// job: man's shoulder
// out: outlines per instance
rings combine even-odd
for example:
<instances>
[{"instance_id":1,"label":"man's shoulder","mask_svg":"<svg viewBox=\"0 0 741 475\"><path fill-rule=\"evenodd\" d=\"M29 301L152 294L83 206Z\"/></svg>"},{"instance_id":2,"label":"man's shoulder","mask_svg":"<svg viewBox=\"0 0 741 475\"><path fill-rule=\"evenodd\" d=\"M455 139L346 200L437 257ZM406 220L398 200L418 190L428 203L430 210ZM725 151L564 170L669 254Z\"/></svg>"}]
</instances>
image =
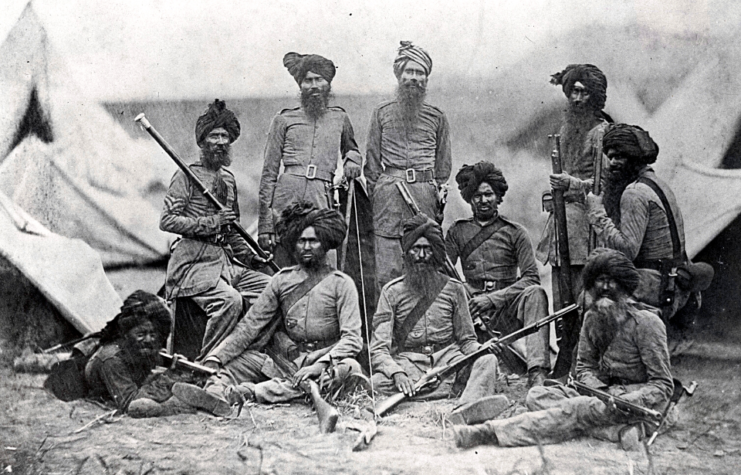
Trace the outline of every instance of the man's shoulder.
<instances>
[{"instance_id":1,"label":"man's shoulder","mask_svg":"<svg viewBox=\"0 0 741 475\"><path fill-rule=\"evenodd\" d=\"M629 304L629 310L631 317L635 320L638 333L644 335L651 333L659 332L665 334L665 325L658 313L659 310L639 302L631 301Z\"/></svg>"},{"instance_id":2,"label":"man's shoulder","mask_svg":"<svg viewBox=\"0 0 741 475\"><path fill-rule=\"evenodd\" d=\"M333 106L328 106L327 109L329 111L338 112L342 114L342 115L346 115L347 114L345 110L345 109L340 106L336 105L331 105Z\"/></svg>"},{"instance_id":3,"label":"man's shoulder","mask_svg":"<svg viewBox=\"0 0 741 475\"><path fill-rule=\"evenodd\" d=\"M394 99L389 99L391 100L386 100L381 102L375 106L375 110L380 112L381 111L385 109L387 109L394 105L398 103L398 101Z\"/></svg>"},{"instance_id":4,"label":"man's shoulder","mask_svg":"<svg viewBox=\"0 0 741 475\"><path fill-rule=\"evenodd\" d=\"M527 229L521 224L507 217L500 214L499 218L505 225L506 226L513 228L518 232L522 232L527 233Z\"/></svg>"},{"instance_id":5,"label":"man's shoulder","mask_svg":"<svg viewBox=\"0 0 741 475\"><path fill-rule=\"evenodd\" d=\"M474 219L472 216L467 218L457 219L449 229L450 233L451 231L463 229L469 226L469 225L476 224L474 223Z\"/></svg>"},{"instance_id":6,"label":"man's shoulder","mask_svg":"<svg viewBox=\"0 0 741 475\"><path fill-rule=\"evenodd\" d=\"M404 286L404 274L391 280L384 285L381 291L382 294L386 294L393 293L400 291Z\"/></svg>"},{"instance_id":7,"label":"man's shoulder","mask_svg":"<svg viewBox=\"0 0 741 475\"><path fill-rule=\"evenodd\" d=\"M276 117L283 116L288 116L300 114L302 112L300 106L296 106L298 107L290 108L285 108L280 110L276 116Z\"/></svg>"},{"instance_id":8,"label":"man's shoulder","mask_svg":"<svg viewBox=\"0 0 741 475\"><path fill-rule=\"evenodd\" d=\"M422 106L428 113L439 116L444 116L445 114L443 110L438 107L434 105L424 102Z\"/></svg>"},{"instance_id":9,"label":"man's shoulder","mask_svg":"<svg viewBox=\"0 0 741 475\"><path fill-rule=\"evenodd\" d=\"M101 362L105 362L110 360L119 358L122 350L117 340L113 342L110 342L103 345L94 353L93 357Z\"/></svg>"}]
</instances>

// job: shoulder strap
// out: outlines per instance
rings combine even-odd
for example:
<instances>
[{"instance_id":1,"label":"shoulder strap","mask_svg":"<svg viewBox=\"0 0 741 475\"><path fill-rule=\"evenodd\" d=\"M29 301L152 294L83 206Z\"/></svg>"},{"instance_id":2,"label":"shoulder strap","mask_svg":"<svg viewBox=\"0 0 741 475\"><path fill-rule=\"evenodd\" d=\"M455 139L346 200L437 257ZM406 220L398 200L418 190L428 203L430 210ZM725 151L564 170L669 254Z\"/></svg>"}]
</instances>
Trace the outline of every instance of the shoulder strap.
<instances>
[{"instance_id":1,"label":"shoulder strap","mask_svg":"<svg viewBox=\"0 0 741 475\"><path fill-rule=\"evenodd\" d=\"M448 276L441 276L435 287L429 290L418 302L403 322L399 332L394 335L395 345L398 352L403 351L406 340L409 334L416 324L437 298L450 279Z\"/></svg>"},{"instance_id":2,"label":"shoulder strap","mask_svg":"<svg viewBox=\"0 0 741 475\"><path fill-rule=\"evenodd\" d=\"M670 232L673 250L673 257L675 260L679 260L683 259L680 240L673 211L663 191L654 180L644 176L643 177L639 177L637 181L650 187L656 194L659 198L665 210L667 216Z\"/></svg>"},{"instance_id":3,"label":"shoulder strap","mask_svg":"<svg viewBox=\"0 0 741 475\"><path fill-rule=\"evenodd\" d=\"M474 237L466 243L460 253L461 262L466 261L470 254L507 224L504 220L498 217L494 222L480 229Z\"/></svg>"},{"instance_id":4,"label":"shoulder strap","mask_svg":"<svg viewBox=\"0 0 741 475\"><path fill-rule=\"evenodd\" d=\"M322 281L327 277L333 273L333 269L326 265L321 271L305 280L283 297L281 307L284 315L286 315L291 308L302 298Z\"/></svg>"}]
</instances>

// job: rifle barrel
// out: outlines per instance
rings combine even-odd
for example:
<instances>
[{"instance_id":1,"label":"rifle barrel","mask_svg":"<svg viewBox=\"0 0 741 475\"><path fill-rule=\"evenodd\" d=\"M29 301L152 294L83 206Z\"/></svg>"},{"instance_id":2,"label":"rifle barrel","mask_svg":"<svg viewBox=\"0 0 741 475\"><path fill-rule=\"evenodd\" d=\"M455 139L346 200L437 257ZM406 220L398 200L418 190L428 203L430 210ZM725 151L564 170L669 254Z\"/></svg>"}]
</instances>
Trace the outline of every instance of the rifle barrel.
<instances>
[{"instance_id":1,"label":"rifle barrel","mask_svg":"<svg viewBox=\"0 0 741 475\"><path fill-rule=\"evenodd\" d=\"M144 128L194 184L206 197L210 202L220 210L225 210L226 208L206 187L190 169L186 163L181 159L172 147L151 124L146 118L144 112L135 118L135 122L139 122ZM246 231L239 223L233 221L230 225L247 243L260 258L267 260L268 266L277 273L280 269L270 257Z\"/></svg>"}]
</instances>

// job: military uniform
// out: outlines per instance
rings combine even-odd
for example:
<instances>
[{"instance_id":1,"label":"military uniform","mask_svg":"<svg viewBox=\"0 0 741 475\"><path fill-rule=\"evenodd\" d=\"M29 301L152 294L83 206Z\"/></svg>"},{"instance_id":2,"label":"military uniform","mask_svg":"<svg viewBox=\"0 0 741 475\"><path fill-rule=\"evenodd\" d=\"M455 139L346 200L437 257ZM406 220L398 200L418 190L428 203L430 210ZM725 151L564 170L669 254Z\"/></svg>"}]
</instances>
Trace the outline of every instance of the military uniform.
<instances>
[{"instance_id":1,"label":"military uniform","mask_svg":"<svg viewBox=\"0 0 741 475\"><path fill-rule=\"evenodd\" d=\"M402 251L399 239L402 234L402 222L412 215L395 185L399 181L405 182L422 213L433 219L440 213L438 201L438 186L447 182L450 175L452 163L448 120L440 108L424 103L411 130L407 130L401 116L400 105L396 100L382 103L373 110L368 135L364 173L372 193L373 218L375 235L376 279L378 292L390 280L402 274Z\"/></svg>"},{"instance_id":2,"label":"military uniform","mask_svg":"<svg viewBox=\"0 0 741 475\"><path fill-rule=\"evenodd\" d=\"M375 389L387 393L394 392L393 375L402 372L416 382L429 368L443 366L474 352L480 348L468 308L466 293L463 283L450 278L429 308L410 330L402 348L398 347L394 337L421 298L411 291L402 276L391 281L384 286L373 321L374 328L371 345L372 362L374 371L373 380ZM472 366L470 377L461 397L461 404L473 402L485 396L494 394L497 375L497 361L495 355L483 355ZM453 378L448 378L426 398L448 397Z\"/></svg>"},{"instance_id":3,"label":"military uniform","mask_svg":"<svg viewBox=\"0 0 741 475\"><path fill-rule=\"evenodd\" d=\"M234 257L247 266L251 264L253 253L243 238L228 226L220 227L217 223L217 209L191 182L183 171L178 170L174 175L167 193L160 221L160 229L182 235L175 245L168 263L166 282L166 300L188 296L205 311L208 317L201 355L205 355L234 328L243 310L241 291L262 292L270 278L262 273L233 263ZM215 172L207 169L199 161L189 167L197 177L230 209L239 217L236 182L232 173L223 168Z\"/></svg>"},{"instance_id":4,"label":"military uniform","mask_svg":"<svg viewBox=\"0 0 741 475\"><path fill-rule=\"evenodd\" d=\"M361 325L357 290L351 278L340 271L333 270L289 309L283 309L282 305L288 295L310 276L307 271L297 266L283 269L273 277L272 281L229 336L208 355L206 361L215 360L225 367L234 377L238 383L258 383L254 392L259 402L278 402L292 399L304 393L295 389L268 355L249 348L261 332L280 311L283 316L279 332L287 338L288 344L278 345L274 336L273 348L300 368L319 362L333 363L336 375L340 378L361 371L359 365L354 359L362 348ZM224 377L211 380L210 392L218 392L233 381ZM334 381L335 386L342 381Z\"/></svg>"},{"instance_id":5,"label":"military uniform","mask_svg":"<svg viewBox=\"0 0 741 475\"><path fill-rule=\"evenodd\" d=\"M457 221L449 230L446 237L446 252L454 264L460 256L467 286L472 295L486 295L494 307L484 319L488 327L505 335L544 318L548 315L548 302L546 292L540 285L540 279L531 243L526 231L522 226L499 215L494 221L485 227L472 218ZM549 329L546 325L537 333L526 337L528 369L539 368L550 369L549 346ZM467 245L481 232L492 234L473 250Z\"/></svg>"}]
</instances>

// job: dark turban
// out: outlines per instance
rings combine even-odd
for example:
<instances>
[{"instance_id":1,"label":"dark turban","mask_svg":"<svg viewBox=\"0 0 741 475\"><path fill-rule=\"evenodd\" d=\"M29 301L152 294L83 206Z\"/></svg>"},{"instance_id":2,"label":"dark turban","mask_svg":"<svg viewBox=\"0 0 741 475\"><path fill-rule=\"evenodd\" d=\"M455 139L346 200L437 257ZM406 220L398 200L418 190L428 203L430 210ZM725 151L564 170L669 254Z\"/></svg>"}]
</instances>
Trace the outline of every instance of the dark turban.
<instances>
[{"instance_id":1,"label":"dark turban","mask_svg":"<svg viewBox=\"0 0 741 475\"><path fill-rule=\"evenodd\" d=\"M239 137L241 130L240 124L234 113L226 108L225 102L217 99L212 103L208 108L197 120L195 130L196 143L200 147L207 136L211 131L217 128L224 128L229 135L231 144Z\"/></svg>"},{"instance_id":2,"label":"dark turban","mask_svg":"<svg viewBox=\"0 0 741 475\"><path fill-rule=\"evenodd\" d=\"M457 174L455 178L462 197L465 201L470 203L475 193L483 182L487 183L492 187L500 202L508 189L508 185L501 171L493 163L482 161L472 166L464 165Z\"/></svg>"},{"instance_id":3,"label":"dark turban","mask_svg":"<svg viewBox=\"0 0 741 475\"><path fill-rule=\"evenodd\" d=\"M626 156L629 160L643 164L650 164L655 162L659 152L659 148L647 132L638 126L623 124L616 124L608 129L603 138L603 152L613 149L622 155Z\"/></svg>"},{"instance_id":4,"label":"dark turban","mask_svg":"<svg viewBox=\"0 0 741 475\"><path fill-rule=\"evenodd\" d=\"M309 227L314 227L317 237L325 250L335 249L340 246L345 237L347 230L343 217L339 212L329 209L317 209L315 205L306 201L295 203L284 209L276 226L276 232L280 236L281 242L286 249L293 251L302 232Z\"/></svg>"},{"instance_id":5,"label":"dark turban","mask_svg":"<svg viewBox=\"0 0 741 475\"><path fill-rule=\"evenodd\" d=\"M600 69L593 65L589 64L570 64L562 72L551 75L551 84L558 85L562 85L562 89L567 98L570 96L575 83L580 82L586 87L589 92L591 102L597 110L602 110L605 105L606 99L607 79Z\"/></svg>"},{"instance_id":6,"label":"dark turban","mask_svg":"<svg viewBox=\"0 0 741 475\"><path fill-rule=\"evenodd\" d=\"M399 79L407 62L411 60L421 65L425 70L426 75L429 76L432 69L432 60L428 53L423 49L414 45L409 41L401 41L397 56L394 61L393 67L395 76Z\"/></svg>"},{"instance_id":7,"label":"dark turban","mask_svg":"<svg viewBox=\"0 0 741 475\"><path fill-rule=\"evenodd\" d=\"M427 238L432 247L434 257L438 264L443 264L445 257L445 248L442 230L439 224L429 218L425 214L421 213L403 222L403 234L401 238L401 245L404 253L408 252L421 237Z\"/></svg>"},{"instance_id":8,"label":"dark turban","mask_svg":"<svg viewBox=\"0 0 741 475\"><path fill-rule=\"evenodd\" d=\"M105 343L124 336L132 329L144 323L151 321L158 333L164 341L169 334L172 320L171 314L164 300L153 294L141 290L137 290L125 299L118 315L108 323L101 333L101 342Z\"/></svg>"},{"instance_id":9,"label":"dark turban","mask_svg":"<svg viewBox=\"0 0 741 475\"><path fill-rule=\"evenodd\" d=\"M336 73L336 67L332 61L321 56L312 54L308 55L304 55L293 52L288 52L283 59L283 63L295 80L299 85L303 82L308 72L312 72L321 76L329 83L331 83Z\"/></svg>"},{"instance_id":10,"label":"dark turban","mask_svg":"<svg viewBox=\"0 0 741 475\"><path fill-rule=\"evenodd\" d=\"M583 275L584 283L584 288L588 290L594 287L595 282L600 275L607 275L616 280L628 294L632 294L639 285L639 274L634 264L620 251L604 248L596 248L590 255L585 266Z\"/></svg>"}]
</instances>

